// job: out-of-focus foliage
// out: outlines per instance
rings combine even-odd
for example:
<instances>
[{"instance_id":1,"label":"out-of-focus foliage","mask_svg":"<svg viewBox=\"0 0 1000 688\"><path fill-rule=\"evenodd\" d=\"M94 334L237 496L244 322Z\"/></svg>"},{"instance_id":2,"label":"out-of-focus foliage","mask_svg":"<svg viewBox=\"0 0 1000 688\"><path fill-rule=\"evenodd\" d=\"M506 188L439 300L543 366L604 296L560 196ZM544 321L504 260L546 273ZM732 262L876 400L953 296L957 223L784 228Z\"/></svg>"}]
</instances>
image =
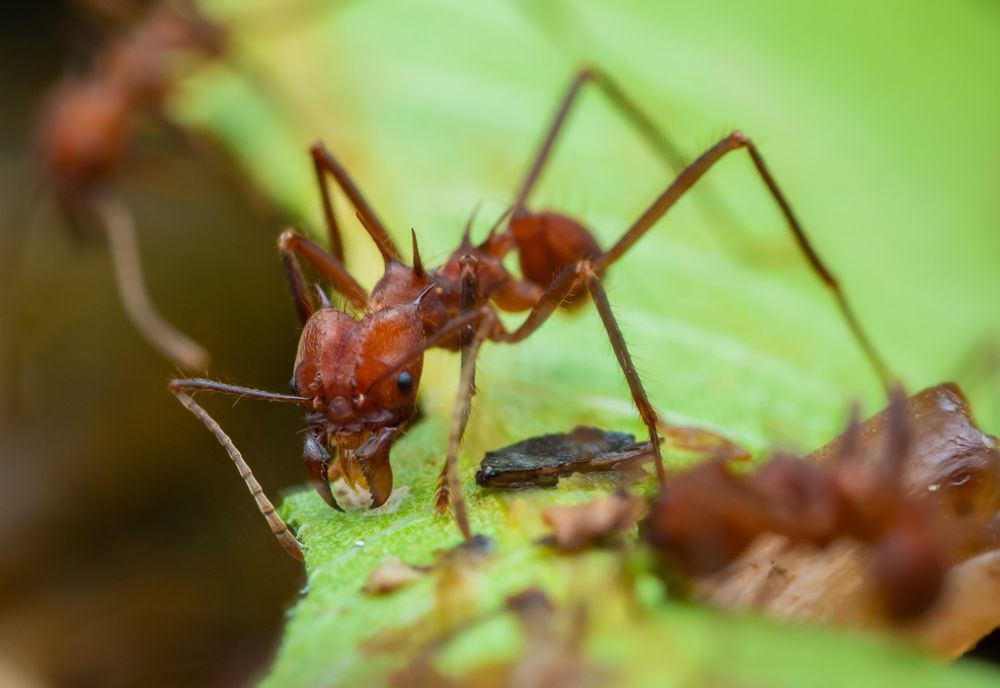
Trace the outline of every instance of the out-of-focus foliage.
<instances>
[{"instance_id":1,"label":"out-of-focus foliage","mask_svg":"<svg viewBox=\"0 0 1000 688\"><path fill-rule=\"evenodd\" d=\"M479 232L508 203L560 94L582 61L607 69L692 158L735 126L755 138L816 243L837 273L879 348L912 389L960 375L986 430L998 429L1000 406L985 364L1000 342L993 295L1000 289L1000 207L992 190L1000 158L1000 93L987 88L1000 58L1000 13L990 3L775 3L754 7L739 2L671 3L356 0L299 22L309 4L292 4L282 17L253 22L247 3L217 1L218 16L247 17L238 37L245 59L281 82L281 92L260 93L225 70L210 71L188 85L180 109L187 120L210 126L229 141L262 186L319 231L318 199L305 147L320 137L342 158L402 244L411 225L417 230L425 259L447 255L475 204L483 203ZM738 217L737 223L708 222L702 204L683 201L608 276L611 298L654 401L670 418L712 425L757 449L776 442L809 450L838 431L849 399L862 398L871 410L881 402L876 382L841 323L828 295L807 271L746 159L736 153L709 176L711 185ZM464 465L476 529L498 537L498 550L477 587L486 606L533 580L566 598L611 590L588 642L596 656L659 682L747 678L770 685L941 680L966 676L875 645L823 633L812 634L680 607L654 604L641 624L616 607L615 561L603 553L561 560L528 545L538 526L530 514L510 521L511 501L472 487L473 458L509 441L587 421L605 427L638 429L620 373L594 313L556 318L523 346L485 348ZM396 514L336 514L311 494L294 495L286 509L309 548L310 592L294 613L271 685L310 685L383 676L386 657L361 655L357 644L382 628L414 621L434 603L429 581L381 600L358 593L370 569L390 555L427 564L433 550L458 541L453 525L434 517L429 493L445 443L443 424L454 396L456 358L433 353L421 389L429 422L415 429L395 450L397 485L410 491ZM585 218L607 246L671 177L595 93L576 112L534 202ZM347 221L347 261L365 285L380 276L379 262L359 226ZM488 648L511 652L513 628L486 624L480 644L463 639L455 666L478 660ZM535 499L576 501L600 490L601 484L573 484Z\"/></svg>"}]
</instances>

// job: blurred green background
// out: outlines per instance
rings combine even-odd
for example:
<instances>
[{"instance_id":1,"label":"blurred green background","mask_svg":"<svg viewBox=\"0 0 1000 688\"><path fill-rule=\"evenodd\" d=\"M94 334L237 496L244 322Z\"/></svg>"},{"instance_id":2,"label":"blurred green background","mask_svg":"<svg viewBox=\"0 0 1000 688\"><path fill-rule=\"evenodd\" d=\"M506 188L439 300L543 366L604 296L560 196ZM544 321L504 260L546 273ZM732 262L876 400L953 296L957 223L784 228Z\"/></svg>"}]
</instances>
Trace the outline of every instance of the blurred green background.
<instances>
[{"instance_id":1,"label":"blurred green background","mask_svg":"<svg viewBox=\"0 0 1000 688\"><path fill-rule=\"evenodd\" d=\"M281 31L251 21L250 3L219 0L211 9L246 28L237 36L239 53L281 82L282 93L261 92L223 68L205 68L184 86L174 112L219 138L278 207L272 208L241 181L223 153L197 154L153 129L139 137L123 186L139 219L151 290L167 314L214 352L213 376L280 391L286 387L297 334L272 242L282 219L301 219L318 230L318 202L304 148L321 137L344 159L399 240L414 226L427 259L448 254L474 205L483 202L482 227L508 202L562 90L581 62L604 67L693 158L734 127L752 135L886 358L912 389L954 378L968 391L984 429L1000 431L998 290L1000 122L1000 7L986 0L954 2L814 3L390 0L352 0L319 12L294 4ZM18 375L28 394L24 407L2 419L0 541L0 654L29 672L69 685L231 684L259 671L297 584L297 568L280 555L217 445L163 390L170 371L131 330L118 307L104 251L73 246L47 206L31 231L21 320L1 328L18 332L24 356ZM714 191L738 217L737 223L708 223L699 203L684 202L608 275L611 297L654 401L669 417L717 426L756 449L776 443L808 451L838 430L850 399L862 398L871 411L881 402L876 382L837 317L830 299L805 268L746 160L737 153L709 176ZM556 319L524 346L486 350L468 453L584 420L635 430L625 388L594 314ZM585 95L534 202L583 217L608 246L670 178L596 94ZM16 193L39 100L68 62L80 61L96 38L73 10L54 4L6 9L0 160L5 199ZM212 403L271 491L299 482L299 419L288 409ZM427 411L444 417L452 397L454 360L434 356L422 392ZM347 222L349 262L366 285L379 275L377 258L356 226Z\"/></svg>"}]
</instances>

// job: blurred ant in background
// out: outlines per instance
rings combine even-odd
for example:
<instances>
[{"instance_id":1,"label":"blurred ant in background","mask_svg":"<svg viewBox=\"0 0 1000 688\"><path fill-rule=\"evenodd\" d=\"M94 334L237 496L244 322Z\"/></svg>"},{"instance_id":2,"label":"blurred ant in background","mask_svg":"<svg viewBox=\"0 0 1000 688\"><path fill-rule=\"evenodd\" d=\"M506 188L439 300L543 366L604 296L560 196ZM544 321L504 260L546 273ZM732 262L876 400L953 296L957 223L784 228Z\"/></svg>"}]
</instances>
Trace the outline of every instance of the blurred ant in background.
<instances>
[{"instance_id":1,"label":"blurred ant in background","mask_svg":"<svg viewBox=\"0 0 1000 688\"><path fill-rule=\"evenodd\" d=\"M41 111L36 138L36 154L43 182L53 190L58 207L72 232L86 238L97 227L105 233L111 252L119 294L127 314L141 334L172 363L189 370L205 369L210 361L206 351L166 321L151 303L143 279L133 216L113 187L122 170L123 158L140 120L160 118L166 101L184 71L180 67L183 59L195 57L211 61L222 59L226 51L225 32L189 3L159 3L120 36L113 39L98 52L86 73L64 77L54 89ZM23 240L27 218L17 217L18 226L12 226L13 244ZM7 260L18 261L16 245ZM29 197L21 200L22 205L36 200Z\"/></svg>"},{"instance_id":2,"label":"blurred ant in background","mask_svg":"<svg viewBox=\"0 0 1000 688\"><path fill-rule=\"evenodd\" d=\"M68 228L80 238L90 238L95 230L103 232L108 242L120 298L130 320L146 340L173 364L185 370L205 370L210 360L205 349L178 330L159 313L148 295L140 260L134 218L114 186L123 172L124 157L140 125L153 123L187 139L184 128L172 122L166 110L169 99L192 68L208 63L228 65L255 88L283 91L279 82L233 53L228 28L204 15L193 0L162 0L145 9L136 3L111 0L87 0L85 4L118 26L119 30L99 49L84 72L67 76L55 87L42 108L35 137L35 155L41 183L51 188ZM28 220L36 194L31 193L14 200L14 211L6 239L4 274L13 282ZM284 92L272 99L280 104L290 101Z\"/></svg>"},{"instance_id":3,"label":"blurred ant in background","mask_svg":"<svg viewBox=\"0 0 1000 688\"><path fill-rule=\"evenodd\" d=\"M439 269L426 270L412 234L412 266L406 265L394 241L343 166L319 143L311 151L322 194L330 251L291 229L280 236L279 245L296 310L303 327L294 368L292 395L266 392L204 379L173 379L169 388L217 437L239 469L272 530L289 553L301 559L299 544L275 511L231 440L187 392L211 391L298 405L306 410L309 425L304 448L305 466L314 486L331 507L341 509L331 492L330 479L343 478L348 485L365 484L374 507L384 503L392 491L391 446L414 415L424 352L433 346L461 352L461 375L449 433L449 443L435 501L439 514L450 506L464 538L472 536L458 474L458 450L469 416L477 356L485 340L515 344L533 334L559 307L580 307L588 294L597 309L648 434L661 490L667 481L660 449L660 418L646 395L602 285L602 277L703 175L730 152L745 149L812 270L833 293L845 321L887 388L891 377L855 317L835 278L814 250L755 145L741 132L732 132L683 169L610 249L602 251L593 234L576 219L553 211L528 209L528 201L571 109L584 85L594 83L655 150L669 161L666 139L610 78L596 69L583 69L576 75L563 99L509 211L492 227L482 244L472 245L469 222L458 248ZM385 261L385 274L369 295L344 266L340 231L324 177L331 176L347 196ZM349 303L356 315L332 307L322 290L318 307L298 263L303 258ZM529 313L521 325L510 332L500 321L497 310ZM509 273L502 261L516 250L522 277Z\"/></svg>"}]
</instances>

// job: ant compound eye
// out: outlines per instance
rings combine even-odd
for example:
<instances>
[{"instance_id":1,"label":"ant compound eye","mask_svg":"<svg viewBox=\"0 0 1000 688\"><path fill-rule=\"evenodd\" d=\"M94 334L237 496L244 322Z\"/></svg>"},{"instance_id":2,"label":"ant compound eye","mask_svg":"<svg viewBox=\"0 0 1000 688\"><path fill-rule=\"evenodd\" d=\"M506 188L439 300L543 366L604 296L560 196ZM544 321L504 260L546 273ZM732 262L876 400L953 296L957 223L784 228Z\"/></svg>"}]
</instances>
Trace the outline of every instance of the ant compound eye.
<instances>
[{"instance_id":1,"label":"ant compound eye","mask_svg":"<svg viewBox=\"0 0 1000 688\"><path fill-rule=\"evenodd\" d=\"M402 395L407 395L412 391L414 382L411 373L404 371L397 376L396 383L397 388Z\"/></svg>"}]
</instances>

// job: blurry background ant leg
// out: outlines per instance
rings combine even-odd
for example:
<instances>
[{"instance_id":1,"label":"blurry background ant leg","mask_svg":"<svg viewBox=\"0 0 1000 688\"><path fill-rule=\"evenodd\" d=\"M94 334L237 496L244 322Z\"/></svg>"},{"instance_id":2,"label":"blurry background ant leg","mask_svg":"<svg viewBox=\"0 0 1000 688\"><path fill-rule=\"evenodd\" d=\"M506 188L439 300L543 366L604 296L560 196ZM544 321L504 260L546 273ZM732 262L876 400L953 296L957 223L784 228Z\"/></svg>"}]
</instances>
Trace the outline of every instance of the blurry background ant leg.
<instances>
[{"instance_id":1,"label":"blurry background ant leg","mask_svg":"<svg viewBox=\"0 0 1000 688\"><path fill-rule=\"evenodd\" d=\"M339 228L334 215L331 197L325 179L326 174L332 176L349 200L360 216L363 224L384 257L402 262L400 251L396 246L385 227L366 200L355 183L346 170L321 142L316 142L310 149L323 201L324 215L331 243L331 250L337 255L334 246L338 246L342 257L343 251Z\"/></svg>"},{"instance_id":2,"label":"blurry background ant leg","mask_svg":"<svg viewBox=\"0 0 1000 688\"><path fill-rule=\"evenodd\" d=\"M92 206L107 234L119 294L127 314L140 333L161 353L185 370L203 370L208 367L210 359L208 353L199 345L167 322L151 302L145 286L132 215L122 201L114 196L106 194L94 199Z\"/></svg>"},{"instance_id":3,"label":"blurry background ant leg","mask_svg":"<svg viewBox=\"0 0 1000 688\"><path fill-rule=\"evenodd\" d=\"M20 292L25 248L29 231L41 198L44 182L35 170L24 178L24 188L18 190L7 200L8 213L0 230L0 311L0 384L3 390L0 400L0 410L4 411L3 417L13 417L24 408L24 391L22 387L21 361L23 346L21 325L24 314L22 300L17 296Z\"/></svg>"},{"instance_id":4,"label":"blurry background ant leg","mask_svg":"<svg viewBox=\"0 0 1000 688\"><path fill-rule=\"evenodd\" d=\"M803 228L764 162L763 158L751 140L741 132L736 131L719 141L683 170L677 177L608 251L592 262L595 272L602 273L623 255L688 191L721 159L728 153L743 148L747 150L758 173L785 219L788 229L813 272L832 291L839 309L852 334L880 379L888 397L893 380L893 376L861 326L839 283L807 237Z\"/></svg>"},{"instance_id":5,"label":"blurry background ant leg","mask_svg":"<svg viewBox=\"0 0 1000 688\"><path fill-rule=\"evenodd\" d=\"M296 257L301 256L330 283L334 290L341 294L356 308L360 310L364 309L368 302L368 295L338 259L313 241L293 230L284 230L280 236L278 243L290 288L300 320L304 324L313 310L312 300Z\"/></svg>"},{"instance_id":6,"label":"blurry background ant leg","mask_svg":"<svg viewBox=\"0 0 1000 688\"><path fill-rule=\"evenodd\" d=\"M463 349L464 359L449 431L449 445L435 497L435 505L438 513L443 513L451 505L455 521L466 540L471 539L471 530L469 525L466 505L462 491L458 460L461 442L468 422L474 390L474 381L476 362L482 344L489 336L497 319L492 311L481 321L468 347L467 352Z\"/></svg>"},{"instance_id":7,"label":"blurry background ant leg","mask_svg":"<svg viewBox=\"0 0 1000 688\"><path fill-rule=\"evenodd\" d=\"M304 557L299 542L291 532L266 495L239 451L228 436L211 416L187 394L172 385L171 390L180 402L206 426L224 448L238 470L260 511L266 520L271 531L288 554L299 561L303 561Z\"/></svg>"}]
</instances>

